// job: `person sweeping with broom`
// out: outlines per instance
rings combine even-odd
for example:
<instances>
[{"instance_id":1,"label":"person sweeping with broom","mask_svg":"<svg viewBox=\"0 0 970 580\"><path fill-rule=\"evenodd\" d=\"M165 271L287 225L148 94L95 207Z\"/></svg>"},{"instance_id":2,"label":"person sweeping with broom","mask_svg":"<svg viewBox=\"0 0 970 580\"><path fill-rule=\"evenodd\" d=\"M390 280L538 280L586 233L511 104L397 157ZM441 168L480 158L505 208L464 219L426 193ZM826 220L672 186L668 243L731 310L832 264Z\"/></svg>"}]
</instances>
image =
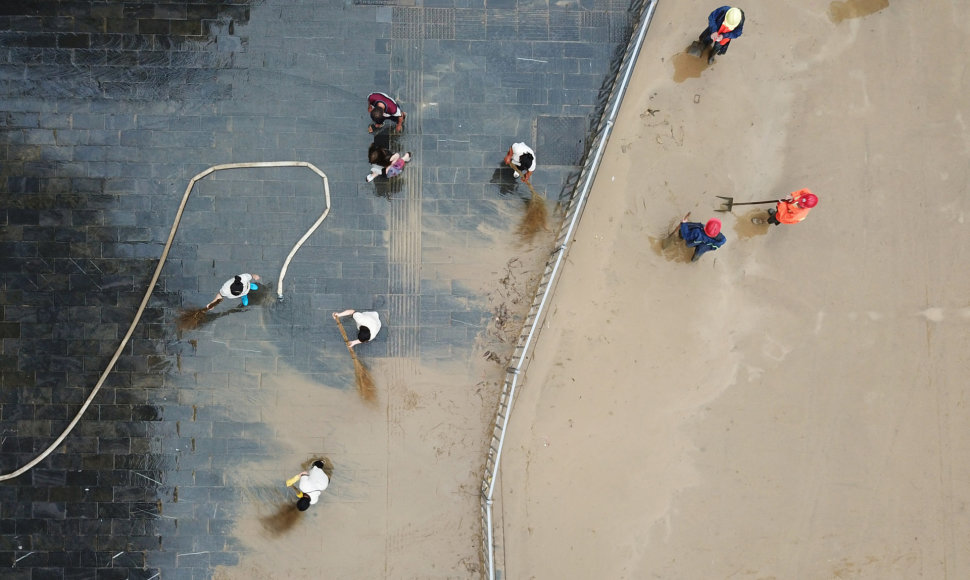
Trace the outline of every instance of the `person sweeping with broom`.
<instances>
[{"instance_id":1,"label":"person sweeping with broom","mask_svg":"<svg viewBox=\"0 0 970 580\"><path fill-rule=\"evenodd\" d=\"M176 321L176 326L180 331L193 330L206 320L207 313L214 308L226 298L241 299L243 306L248 306L249 302L248 293L253 290L258 290L258 285L254 282L260 280L260 276L256 274L243 273L235 276L224 283L216 297L205 307L200 309L196 308L184 310L180 313Z\"/></svg>"},{"instance_id":2,"label":"person sweeping with broom","mask_svg":"<svg viewBox=\"0 0 970 580\"><path fill-rule=\"evenodd\" d=\"M357 339L347 342L347 347L352 350L354 346L370 341L377 335L381 328L381 323L378 312L374 311L359 312L352 309L348 309L339 313L335 312L332 314L333 318L339 322L339 318L352 314L358 329Z\"/></svg>"},{"instance_id":3,"label":"person sweeping with broom","mask_svg":"<svg viewBox=\"0 0 970 580\"><path fill-rule=\"evenodd\" d=\"M545 200L533 187L529 180L531 175L537 167L535 153L530 147L523 142L512 144L502 162L512 168L515 179L521 177L522 182L526 184L532 193L527 205L526 212L518 229L519 236L525 241L530 241L539 231L547 230L547 210Z\"/></svg>"},{"instance_id":4,"label":"person sweeping with broom","mask_svg":"<svg viewBox=\"0 0 970 580\"><path fill-rule=\"evenodd\" d=\"M322 492L328 488L330 482L329 478L324 469L324 463L318 459L312 465L308 471L304 471L294 476L286 481L286 486L294 488L298 497L297 508L301 511L307 510L309 506L317 503Z\"/></svg>"},{"instance_id":5,"label":"person sweeping with broom","mask_svg":"<svg viewBox=\"0 0 970 580\"><path fill-rule=\"evenodd\" d=\"M258 285L254 282L260 280L260 276L256 274L243 273L238 275L224 283L214 300L207 305L205 310L210 310L220 303L223 299L228 298L233 299L238 298L242 300L243 306L248 306L249 302L248 295L251 290L258 290Z\"/></svg>"},{"instance_id":6,"label":"person sweeping with broom","mask_svg":"<svg viewBox=\"0 0 970 580\"><path fill-rule=\"evenodd\" d=\"M374 311L358 312L352 309L348 309L341 312L333 312L332 316L338 327L354 363L355 371L355 379L360 396L364 401L372 403L376 401L377 395L375 382L369 372L360 361L354 351L353 346L373 340L381 329L381 323L378 313ZM358 329L357 339L350 341L348 336L339 318L352 314Z\"/></svg>"},{"instance_id":7,"label":"person sweeping with broom","mask_svg":"<svg viewBox=\"0 0 970 580\"><path fill-rule=\"evenodd\" d=\"M537 167L534 150L523 142L512 144L505 157L503 163L511 166L515 177L519 178L521 174L522 181L528 183L531 175Z\"/></svg>"}]
</instances>

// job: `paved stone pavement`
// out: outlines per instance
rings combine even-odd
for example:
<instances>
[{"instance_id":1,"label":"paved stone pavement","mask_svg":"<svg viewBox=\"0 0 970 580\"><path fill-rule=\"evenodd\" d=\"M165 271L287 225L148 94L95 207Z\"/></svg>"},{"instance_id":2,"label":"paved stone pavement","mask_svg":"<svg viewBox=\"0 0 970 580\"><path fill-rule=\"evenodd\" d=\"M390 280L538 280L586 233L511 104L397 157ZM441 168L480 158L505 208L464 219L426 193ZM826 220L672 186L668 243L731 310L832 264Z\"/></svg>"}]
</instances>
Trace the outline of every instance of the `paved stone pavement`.
<instances>
[{"instance_id":1,"label":"paved stone pavement","mask_svg":"<svg viewBox=\"0 0 970 580\"><path fill-rule=\"evenodd\" d=\"M539 167L534 182L555 197L573 177L585 146L584 129L594 116L616 52L628 37L628 3L616 0L558 3L494 0L487 3L461 0L320 2L144 2L32 0L0 3L0 419L0 470L7 474L46 448L74 416L126 332L167 237L180 197L191 177L214 164L295 159L314 163L328 175L335 210L291 264L283 304L273 296L281 260L323 208L318 178L302 169L243 169L216 174L198 184L149 307L93 405L60 449L29 473L0 485L0 564L4 578L209 578L215 566L236 564L245 549L230 533L234 514L227 471L241 460L271 456L279 449L279 436L261 422L256 398L224 402L227 389L247 394L284 368L312 376L347 374L346 353L309 347L333 336L312 321L331 310L350 306L377 309L391 324L367 355L426 361L468 357L489 313L484 300L460 281L426 277L421 270L424 251L435 246L478 247L482 225L509 231L509 212L496 211L526 194L499 165L506 149L516 139L536 144ZM367 184L365 95L374 89L393 94L409 114L403 135L377 134L380 143L415 154L402 179ZM220 305L215 325L181 334L173 323L180 309L207 303L227 276L245 270L261 273L267 281L247 311Z\"/></svg>"}]
</instances>

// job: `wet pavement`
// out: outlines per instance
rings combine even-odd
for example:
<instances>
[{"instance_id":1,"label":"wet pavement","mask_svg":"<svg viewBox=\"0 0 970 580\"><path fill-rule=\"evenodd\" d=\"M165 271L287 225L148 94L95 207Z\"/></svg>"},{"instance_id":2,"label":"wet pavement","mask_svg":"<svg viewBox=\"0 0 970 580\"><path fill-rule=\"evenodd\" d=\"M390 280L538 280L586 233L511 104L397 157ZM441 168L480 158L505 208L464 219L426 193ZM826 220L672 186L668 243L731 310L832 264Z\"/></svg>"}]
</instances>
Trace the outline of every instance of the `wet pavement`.
<instances>
[{"instance_id":1,"label":"wet pavement","mask_svg":"<svg viewBox=\"0 0 970 580\"><path fill-rule=\"evenodd\" d=\"M583 153L585 128L595 117L615 54L628 37L627 2L601 0L552 6L511 0L492 2L330 2L323 6L272 1L187 3L37 2L0 5L0 340L0 472L9 474L47 448L72 420L128 329L164 245L183 191L193 176L213 165L255 161L308 160L328 175L334 210L290 264L283 303L276 300L280 263L324 208L319 179L305 169L243 169L224 172L199 182L147 310L93 404L63 444L33 471L0 485L0 565L4 578L210 578L214 567L235 565L247 550L231 533L237 513L231 472L237 464L277 455L285 437L264 422L260 409L269 386L294 373L354 388L345 352L335 344L327 313L349 307L377 310L388 323L366 355L424 362L468 358L491 312L485 298L459 280L428 276L423 267L429 247L480 248L485 229L512 231L516 203L528 195L499 164L512 141L536 143L539 168L533 183L554 198L567 189ZM375 89L393 94L409 114L402 135L378 134L380 144L415 155L401 179L368 183L366 95ZM179 311L208 303L226 278L242 270L260 273L266 282L246 310L224 302L195 330L178 330Z\"/></svg>"}]
</instances>

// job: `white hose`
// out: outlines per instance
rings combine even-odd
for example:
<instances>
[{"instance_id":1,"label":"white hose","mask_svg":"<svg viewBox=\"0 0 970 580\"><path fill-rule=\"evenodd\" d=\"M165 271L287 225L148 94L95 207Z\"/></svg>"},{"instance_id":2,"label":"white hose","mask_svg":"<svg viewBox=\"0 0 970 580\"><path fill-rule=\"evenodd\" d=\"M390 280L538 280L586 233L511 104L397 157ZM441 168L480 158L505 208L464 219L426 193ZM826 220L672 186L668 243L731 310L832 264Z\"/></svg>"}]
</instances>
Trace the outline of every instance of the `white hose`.
<instances>
[{"instance_id":1,"label":"white hose","mask_svg":"<svg viewBox=\"0 0 970 580\"><path fill-rule=\"evenodd\" d=\"M306 167L322 177L326 203L326 208L320 217L300 239L287 256L281 271L278 284L278 297L283 298L283 279L290 261L297 251L328 215L331 203L328 180L325 174L311 163L298 161L280 161L278 162L256 162L225 164L213 166L193 177L187 186L162 253L146 292L127 332L93 389L71 422L52 444L44 451L25 465L10 473L0 475L0 482L13 479L27 472L42 461L59 446L79 421L99 391L131 337L152 294L165 262L188 200L196 182L217 171L231 169L281 167Z\"/></svg>"}]
</instances>

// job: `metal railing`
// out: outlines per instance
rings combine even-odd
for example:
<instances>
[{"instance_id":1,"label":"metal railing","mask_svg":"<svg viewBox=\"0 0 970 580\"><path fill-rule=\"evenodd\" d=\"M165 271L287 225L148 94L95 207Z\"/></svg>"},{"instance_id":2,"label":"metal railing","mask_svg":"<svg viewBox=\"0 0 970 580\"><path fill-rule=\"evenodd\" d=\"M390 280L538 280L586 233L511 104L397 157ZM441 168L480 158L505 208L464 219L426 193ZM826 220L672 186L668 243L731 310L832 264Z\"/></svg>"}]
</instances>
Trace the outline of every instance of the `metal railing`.
<instances>
[{"instance_id":1,"label":"metal railing","mask_svg":"<svg viewBox=\"0 0 970 580\"><path fill-rule=\"evenodd\" d=\"M571 240L583 211L593 184L650 23L659 0L634 0L630 9L635 19L631 37L601 91L603 111L597 123L591 129L590 142L581 171L563 203L563 222L556 240L555 249L546 264L528 314L525 319L517 341L499 400L486 459L481 491L481 510L483 577L492 580L496 578L495 555L495 542L492 507L502 451L515 393L521 373L527 368L532 347L542 323L547 305L552 295Z\"/></svg>"}]
</instances>

